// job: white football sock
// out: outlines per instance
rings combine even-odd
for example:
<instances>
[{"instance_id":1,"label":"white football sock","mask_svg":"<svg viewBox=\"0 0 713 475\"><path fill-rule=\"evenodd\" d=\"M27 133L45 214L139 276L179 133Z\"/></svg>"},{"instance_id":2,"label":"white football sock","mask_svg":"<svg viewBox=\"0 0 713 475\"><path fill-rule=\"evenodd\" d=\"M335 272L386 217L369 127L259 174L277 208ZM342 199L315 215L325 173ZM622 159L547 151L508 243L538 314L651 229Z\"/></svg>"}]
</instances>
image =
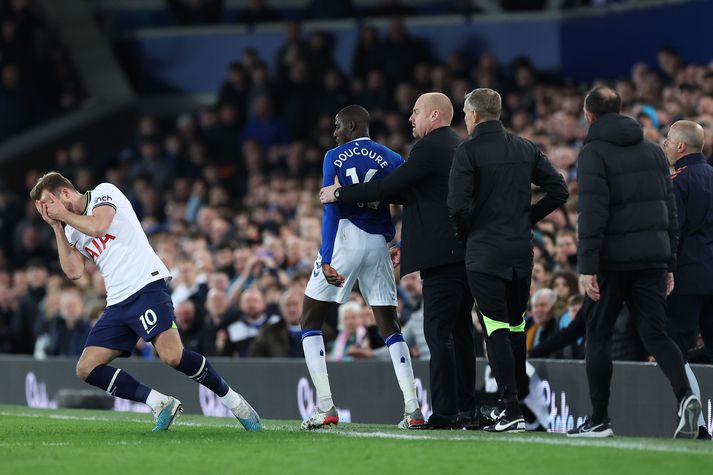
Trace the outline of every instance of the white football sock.
<instances>
[{"instance_id":1,"label":"white football sock","mask_svg":"<svg viewBox=\"0 0 713 475\"><path fill-rule=\"evenodd\" d=\"M698 398L701 401L701 394L699 384L696 377L688 363L686 363L685 366L686 375L688 379L691 390ZM706 427L704 416L702 411L698 421L698 426L701 427L701 426Z\"/></svg>"},{"instance_id":2,"label":"white football sock","mask_svg":"<svg viewBox=\"0 0 713 475\"><path fill-rule=\"evenodd\" d=\"M416 395L416 388L408 345L403 341L399 341L389 345L389 350L396 375L398 382L403 394L405 405L405 413L411 413L420 407L419 406Z\"/></svg>"},{"instance_id":3,"label":"white football sock","mask_svg":"<svg viewBox=\"0 0 713 475\"><path fill-rule=\"evenodd\" d=\"M169 397L155 390L151 389L145 403L155 411L160 409L161 405L166 403L169 399Z\"/></svg>"},{"instance_id":4,"label":"white football sock","mask_svg":"<svg viewBox=\"0 0 713 475\"><path fill-rule=\"evenodd\" d=\"M230 387L228 391L224 396L220 397L221 401L228 409L232 409L238 406L242 400L241 396Z\"/></svg>"},{"instance_id":5,"label":"white football sock","mask_svg":"<svg viewBox=\"0 0 713 475\"><path fill-rule=\"evenodd\" d=\"M326 353L322 334L304 337L302 342L306 363L313 383L317 392L319 410L325 412L334 406L332 398L328 375L326 364Z\"/></svg>"}]
</instances>

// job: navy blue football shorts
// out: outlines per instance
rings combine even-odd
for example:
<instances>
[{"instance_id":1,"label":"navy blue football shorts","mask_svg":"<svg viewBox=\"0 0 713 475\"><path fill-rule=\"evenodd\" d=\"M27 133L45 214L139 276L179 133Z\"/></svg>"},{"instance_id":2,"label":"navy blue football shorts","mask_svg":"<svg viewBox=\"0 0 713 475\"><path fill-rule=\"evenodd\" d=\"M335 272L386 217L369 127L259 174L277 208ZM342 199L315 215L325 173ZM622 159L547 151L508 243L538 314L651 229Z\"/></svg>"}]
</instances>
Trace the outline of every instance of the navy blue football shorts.
<instances>
[{"instance_id":1,"label":"navy blue football shorts","mask_svg":"<svg viewBox=\"0 0 713 475\"><path fill-rule=\"evenodd\" d=\"M124 357L130 355L140 337L148 342L161 333L172 328L176 328L174 310L170 294L166 282L162 279L148 284L125 300L121 302L107 307L90 332L84 347L94 346L117 350L121 351Z\"/></svg>"}]
</instances>

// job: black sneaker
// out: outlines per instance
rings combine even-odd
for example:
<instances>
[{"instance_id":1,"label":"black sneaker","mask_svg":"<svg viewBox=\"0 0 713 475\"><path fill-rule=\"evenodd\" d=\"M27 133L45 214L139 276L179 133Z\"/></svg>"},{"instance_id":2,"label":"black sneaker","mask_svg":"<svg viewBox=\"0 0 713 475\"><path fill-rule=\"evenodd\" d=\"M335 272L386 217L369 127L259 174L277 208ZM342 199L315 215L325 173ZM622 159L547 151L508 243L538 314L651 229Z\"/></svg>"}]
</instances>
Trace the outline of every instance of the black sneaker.
<instances>
[{"instance_id":1,"label":"black sneaker","mask_svg":"<svg viewBox=\"0 0 713 475\"><path fill-rule=\"evenodd\" d=\"M525 420L521 415L515 418L511 419L503 411L500 415L499 419L493 424L485 426L483 430L487 432L525 432L526 429Z\"/></svg>"},{"instance_id":2,"label":"black sneaker","mask_svg":"<svg viewBox=\"0 0 713 475\"><path fill-rule=\"evenodd\" d=\"M487 421L491 423L495 423L501 419L504 415L504 411L502 411L496 406L480 406L480 412L481 416Z\"/></svg>"},{"instance_id":3,"label":"black sneaker","mask_svg":"<svg viewBox=\"0 0 713 475\"><path fill-rule=\"evenodd\" d=\"M567 432L568 437L597 438L613 437L614 433L610 426L609 420L603 421L605 422L595 424L590 418L586 418L584 422L579 426Z\"/></svg>"},{"instance_id":4,"label":"black sneaker","mask_svg":"<svg viewBox=\"0 0 713 475\"><path fill-rule=\"evenodd\" d=\"M698 434L696 438L696 439L701 440L711 440L711 436L706 427L704 426L699 426L698 430Z\"/></svg>"},{"instance_id":5,"label":"black sneaker","mask_svg":"<svg viewBox=\"0 0 713 475\"><path fill-rule=\"evenodd\" d=\"M679 420L678 425L674 434L674 438L679 439L694 439L699 435L698 424L699 415L700 417L702 410L700 401L697 396L689 392L682 400L679 406L678 413Z\"/></svg>"}]
</instances>

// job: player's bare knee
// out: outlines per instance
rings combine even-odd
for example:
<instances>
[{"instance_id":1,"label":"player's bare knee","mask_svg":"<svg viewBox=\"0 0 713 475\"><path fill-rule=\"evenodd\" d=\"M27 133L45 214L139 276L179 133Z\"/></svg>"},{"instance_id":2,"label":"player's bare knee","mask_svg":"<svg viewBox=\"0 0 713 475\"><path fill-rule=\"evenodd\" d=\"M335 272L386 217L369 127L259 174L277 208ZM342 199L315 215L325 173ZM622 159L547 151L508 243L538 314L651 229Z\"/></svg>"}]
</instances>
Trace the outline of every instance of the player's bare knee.
<instances>
[{"instance_id":1,"label":"player's bare knee","mask_svg":"<svg viewBox=\"0 0 713 475\"><path fill-rule=\"evenodd\" d=\"M77 364L75 370L77 378L83 381L87 381L86 380L97 365L91 361L87 361L80 359Z\"/></svg>"},{"instance_id":2,"label":"player's bare knee","mask_svg":"<svg viewBox=\"0 0 713 475\"><path fill-rule=\"evenodd\" d=\"M175 349L170 349L170 350L159 353L160 359L166 364L174 368L178 367L180 364L182 356L182 349L177 350Z\"/></svg>"}]
</instances>

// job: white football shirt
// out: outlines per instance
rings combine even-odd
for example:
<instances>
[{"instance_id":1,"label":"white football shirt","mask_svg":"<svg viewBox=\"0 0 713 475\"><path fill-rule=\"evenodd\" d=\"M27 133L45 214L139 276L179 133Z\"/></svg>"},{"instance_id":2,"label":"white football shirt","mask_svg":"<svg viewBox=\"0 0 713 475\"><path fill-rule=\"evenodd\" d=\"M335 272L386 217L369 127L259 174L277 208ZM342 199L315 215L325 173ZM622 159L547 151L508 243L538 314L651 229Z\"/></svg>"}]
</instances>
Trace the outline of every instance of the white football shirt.
<instances>
[{"instance_id":1,"label":"white football shirt","mask_svg":"<svg viewBox=\"0 0 713 475\"><path fill-rule=\"evenodd\" d=\"M91 216L94 209L100 206L111 206L117 211L106 234L99 239L82 233L69 225L65 225L65 233L70 245L74 246L82 255L94 262L103 277L107 291L107 306L122 302L148 284L161 279L170 279L171 275L167 268L151 247L131 204L124 194L115 185L108 183L101 183L94 189L86 192L87 204L83 214Z\"/></svg>"}]
</instances>

